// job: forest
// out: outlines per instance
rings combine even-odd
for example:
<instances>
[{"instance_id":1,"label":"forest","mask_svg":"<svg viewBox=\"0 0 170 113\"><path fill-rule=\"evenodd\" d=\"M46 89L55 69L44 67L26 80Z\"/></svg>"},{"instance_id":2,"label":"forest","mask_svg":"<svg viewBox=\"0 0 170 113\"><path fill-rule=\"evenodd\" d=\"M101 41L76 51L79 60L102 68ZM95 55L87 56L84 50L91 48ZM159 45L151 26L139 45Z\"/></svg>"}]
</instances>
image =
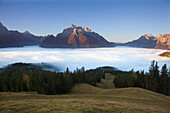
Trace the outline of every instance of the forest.
<instances>
[{"instance_id":1,"label":"forest","mask_svg":"<svg viewBox=\"0 0 170 113\"><path fill-rule=\"evenodd\" d=\"M97 83L100 83L101 79L105 79L105 73L109 73L115 76L115 78L112 83L114 83L116 88L137 87L147 89L152 91L170 96L170 71L168 71L167 66L165 63L160 71L159 69L158 62L152 61L148 72L140 71L134 71L133 69L130 71L122 71L117 69L113 67L106 66L104 67L100 67L95 69L87 70L83 67L80 69L77 68L76 70L72 72L67 68L65 72L60 72L44 70L31 64L23 63L17 63L9 65L4 68L0 68L0 92L17 92L26 91L31 92L29 91L37 92L41 94L53 95L58 94L64 94L70 92L73 86L80 83L87 83L91 85L96 86Z\"/></svg>"},{"instance_id":2,"label":"forest","mask_svg":"<svg viewBox=\"0 0 170 113\"><path fill-rule=\"evenodd\" d=\"M104 78L104 72L103 72L100 70L87 70L86 72L84 67L80 68L82 69L77 69L73 72L70 72L68 68L67 69L65 72L55 72L39 69L41 68L37 68L33 65L24 63L16 63L3 68L1 68L0 71L0 92L13 92L30 91L34 91L39 93L42 94L52 95L57 94L62 94L70 92L71 88L76 84L81 83L87 83L95 86L97 82L100 82L101 78Z\"/></svg>"},{"instance_id":3,"label":"forest","mask_svg":"<svg viewBox=\"0 0 170 113\"><path fill-rule=\"evenodd\" d=\"M158 62L152 61L150 66L149 68L149 72L140 71L136 71L136 72L132 70L128 72L121 72L121 74L117 75L113 81L113 82L117 88L134 87L138 87L153 91L159 93L163 94L168 95L170 96L170 69L168 73L167 65L165 64L163 65L161 70L159 70Z\"/></svg>"}]
</instances>

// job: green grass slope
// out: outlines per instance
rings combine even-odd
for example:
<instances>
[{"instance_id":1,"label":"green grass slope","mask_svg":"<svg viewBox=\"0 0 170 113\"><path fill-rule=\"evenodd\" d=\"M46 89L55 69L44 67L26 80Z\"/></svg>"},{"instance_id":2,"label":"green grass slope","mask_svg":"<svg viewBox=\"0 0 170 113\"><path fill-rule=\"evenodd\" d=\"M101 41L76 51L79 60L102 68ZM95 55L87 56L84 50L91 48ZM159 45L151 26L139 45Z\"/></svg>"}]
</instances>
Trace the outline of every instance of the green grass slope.
<instances>
[{"instance_id":1,"label":"green grass slope","mask_svg":"<svg viewBox=\"0 0 170 113\"><path fill-rule=\"evenodd\" d=\"M123 112L128 113L134 113L138 112L149 113L154 113L158 112L167 113L170 111L170 97L156 93L154 92L139 88L132 88L108 89L104 89L96 87L86 84L77 84L72 90L69 94L61 95L42 95L35 93L19 92L21 93L5 92L1 92L0 95L0 112L2 113L6 113L10 112L13 113L18 112L22 113L27 112L46 112L53 113L51 112L62 113L90 113L94 112L99 113L119 113Z\"/></svg>"}]
</instances>

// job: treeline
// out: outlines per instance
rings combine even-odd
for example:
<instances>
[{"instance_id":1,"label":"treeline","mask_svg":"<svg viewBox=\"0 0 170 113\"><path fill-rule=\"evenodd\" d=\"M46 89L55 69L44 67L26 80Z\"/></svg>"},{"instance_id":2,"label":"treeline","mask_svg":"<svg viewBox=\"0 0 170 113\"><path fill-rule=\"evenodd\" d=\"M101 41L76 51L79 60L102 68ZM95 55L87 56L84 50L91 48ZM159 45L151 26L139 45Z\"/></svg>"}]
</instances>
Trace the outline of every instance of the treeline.
<instances>
[{"instance_id":1,"label":"treeline","mask_svg":"<svg viewBox=\"0 0 170 113\"><path fill-rule=\"evenodd\" d=\"M152 62L148 73L144 73L144 71L138 72L140 71L134 72L133 70L128 72L125 72L120 75L116 76L116 77L113 82L114 82L116 87L118 88L131 87L139 87L143 88L156 92L161 93L166 95L170 95L170 76L168 76L169 73L167 67L165 63L161 70L162 71L159 71L159 67L157 62L153 61Z\"/></svg>"},{"instance_id":2,"label":"treeline","mask_svg":"<svg viewBox=\"0 0 170 113\"><path fill-rule=\"evenodd\" d=\"M99 70L91 70L85 71L84 67L80 68L82 69L77 69L73 72L70 72L68 69L64 72L55 72L47 71L37 68L31 66L30 64L17 63L2 69L0 69L0 92L8 92L8 91L12 92L31 91L35 91L41 94L46 94L50 95L57 94L62 94L70 92L70 91L73 86L74 85L80 83L87 83L95 86L97 82L100 82L102 77L103 78L104 78L104 74L103 71Z\"/></svg>"},{"instance_id":3,"label":"treeline","mask_svg":"<svg viewBox=\"0 0 170 113\"><path fill-rule=\"evenodd\" d=\"M116 76L121 74L125 72L126 71L122 71L114 67L108 66L103 66L105 67L100 67L96 69L102 70L104 73L109 73Z\"/></svg>"}]
</instances>

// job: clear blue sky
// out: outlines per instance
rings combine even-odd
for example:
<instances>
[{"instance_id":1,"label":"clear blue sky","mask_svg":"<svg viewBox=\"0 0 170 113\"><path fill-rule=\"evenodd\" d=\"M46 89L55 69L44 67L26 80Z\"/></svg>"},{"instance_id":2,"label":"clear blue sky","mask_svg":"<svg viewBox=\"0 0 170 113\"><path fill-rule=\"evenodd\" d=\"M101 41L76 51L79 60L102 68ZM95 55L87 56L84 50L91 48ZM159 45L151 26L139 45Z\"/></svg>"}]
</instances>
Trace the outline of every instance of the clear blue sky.
<instances>
[{"instance_id":1,"label":"clear blue sky","mask_svg":"<svg viewBox=\"0 0 170 113\"><path fill-rule=\"evenodd\" d=\"M98 33L110 41L124 42L138 38L142 34L150 33L154 35L162 34L166 33L170 33L170 0L0 0L0 22L6 26L10 30L17 30L21 32L28 31L36 35L42 35L53 34L55 35L61 32L66 27L72 24L74 24L88 27L94 31Z\"/></svg>"}]
</instances>

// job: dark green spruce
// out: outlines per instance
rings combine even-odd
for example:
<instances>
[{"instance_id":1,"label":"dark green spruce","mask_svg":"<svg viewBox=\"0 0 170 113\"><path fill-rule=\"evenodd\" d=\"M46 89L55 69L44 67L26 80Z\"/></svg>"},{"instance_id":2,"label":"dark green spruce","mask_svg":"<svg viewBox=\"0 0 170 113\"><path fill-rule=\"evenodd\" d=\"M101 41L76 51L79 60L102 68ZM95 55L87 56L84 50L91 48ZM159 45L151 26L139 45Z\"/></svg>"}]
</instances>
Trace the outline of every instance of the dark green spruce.
<instances>
[{"instance_id":1,"label":"dark green spruce","mask_svg":"<svg viewBox=\"0 0 170 113\"><path fill-rule=\"evenodd\" d=\"M116 77L113 82L114 82L116 87L118 88L131 87L140 87L146 89L163 94L168 95L170 96L170 76L168 76L168 70L166 64L164 64L161 70L161 72L159 71L159 67L157 62L153 61L152 60L150 68L148 73L144 73L144 71L138 72L140 71L134 72L133 70L128 72L122 72L118 75Z\"/></svg>"}]
</instances>

